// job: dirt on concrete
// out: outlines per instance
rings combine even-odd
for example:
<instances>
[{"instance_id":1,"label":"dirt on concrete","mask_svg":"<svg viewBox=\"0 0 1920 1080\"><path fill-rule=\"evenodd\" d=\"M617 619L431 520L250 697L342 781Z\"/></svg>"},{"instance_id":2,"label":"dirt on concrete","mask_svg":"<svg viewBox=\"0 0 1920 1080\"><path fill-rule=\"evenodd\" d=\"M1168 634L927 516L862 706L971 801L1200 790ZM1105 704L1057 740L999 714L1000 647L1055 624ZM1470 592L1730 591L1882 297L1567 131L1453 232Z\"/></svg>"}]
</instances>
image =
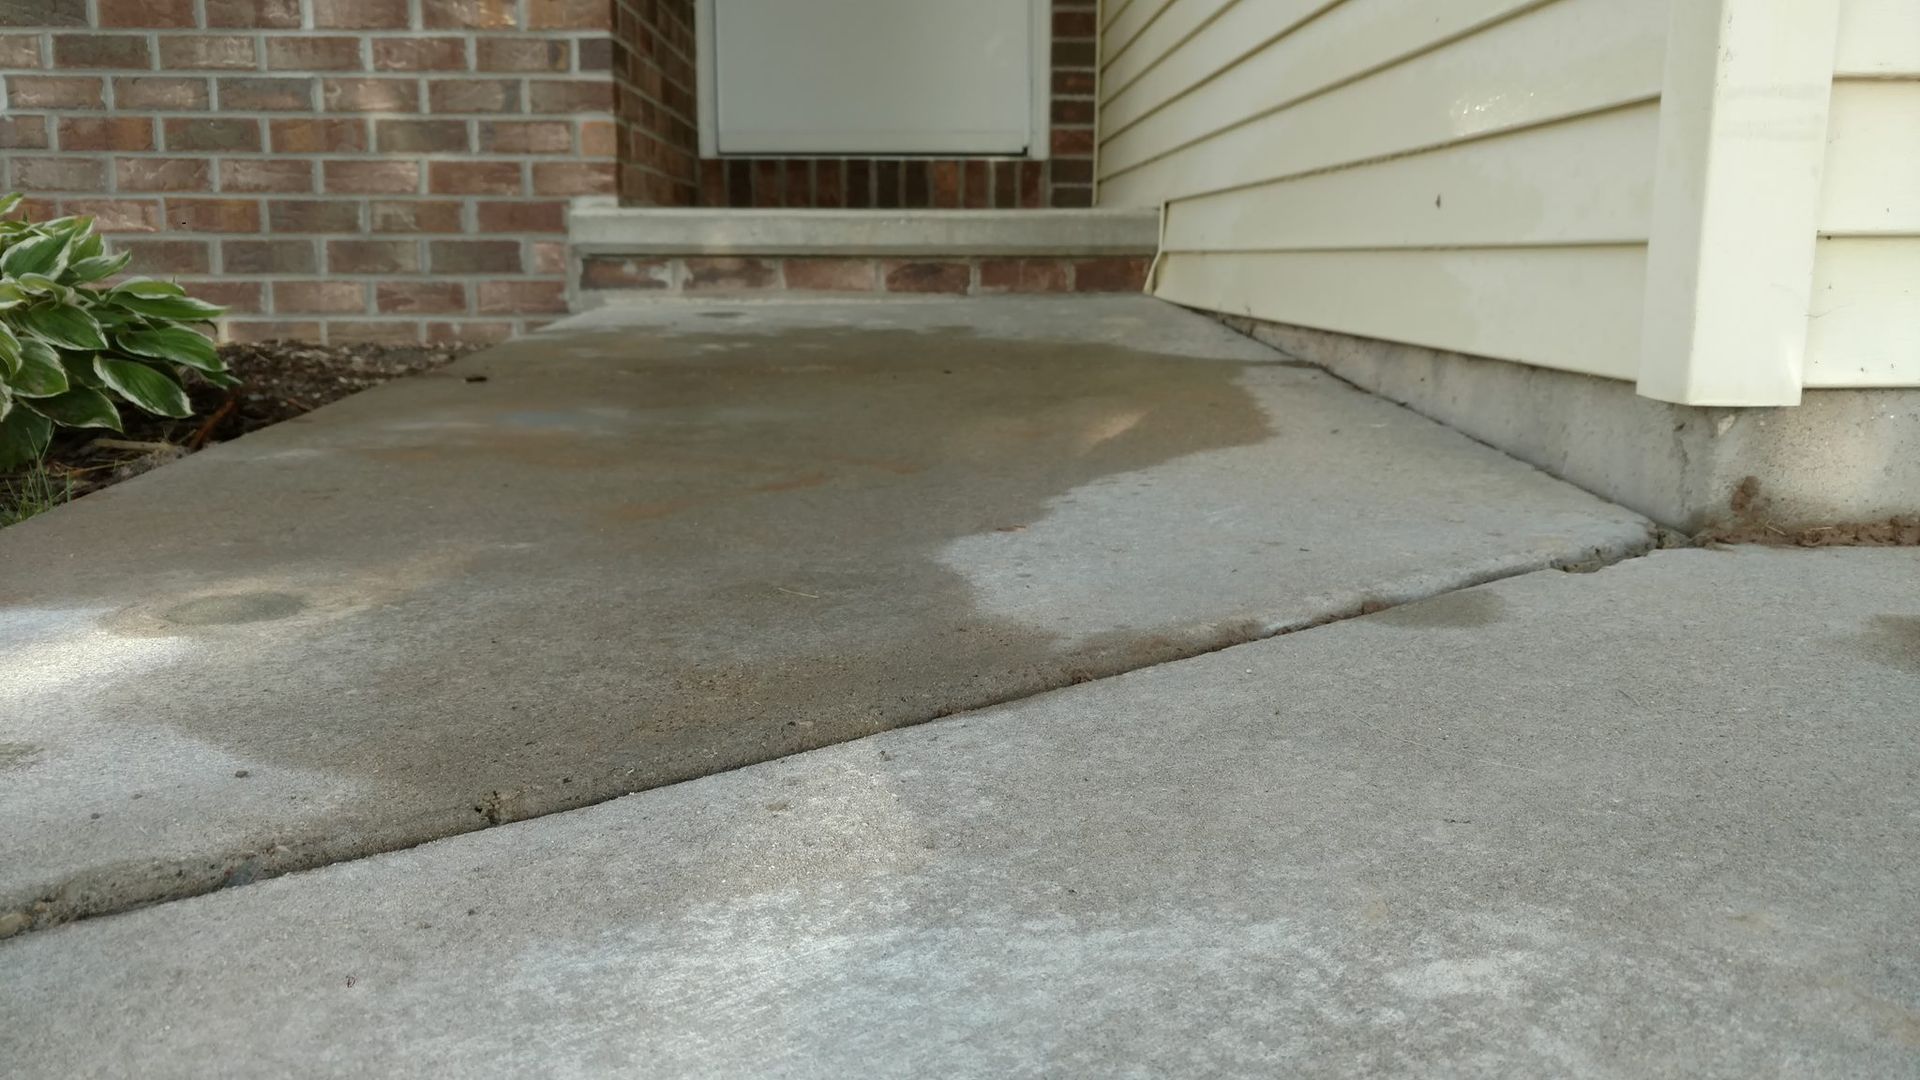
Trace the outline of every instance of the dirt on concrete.
<instances>
[{"instance_id":1,"label":"dirt on concrete","mask_svg":"<svg viewBox=\"0 0 1920 1080\"><path fill-rule=\"evenodd\" d=\"M1809 547L1848 546L1882 547L1897 546L1920 546L1920 516L1896 516L1883 521L1846 523L1790 528L1783 528L1764 521L1739 523L1735 525L1707 530L1695 538L1701 544L1750 544Z\"/></svg>"},{"instance_id":2,"label":"dirt on concrete","mask_svg":"<svg viewBox=\"0 0 1920 1080\"><path fill-rule=\"evenodd\" d=\"M1727 501L1732 517L1728 523L1713 526L1695 535L1694 543L1701 546L1740 544L1810 547L1861 546L1869 547L1920 546L1920 515L1898 515L1876 521L1827 523L1808 525L1783 525L1769 518L1767 501L1756 476L1747 476L1735 487Z\"/></svg>"}]
</instances>

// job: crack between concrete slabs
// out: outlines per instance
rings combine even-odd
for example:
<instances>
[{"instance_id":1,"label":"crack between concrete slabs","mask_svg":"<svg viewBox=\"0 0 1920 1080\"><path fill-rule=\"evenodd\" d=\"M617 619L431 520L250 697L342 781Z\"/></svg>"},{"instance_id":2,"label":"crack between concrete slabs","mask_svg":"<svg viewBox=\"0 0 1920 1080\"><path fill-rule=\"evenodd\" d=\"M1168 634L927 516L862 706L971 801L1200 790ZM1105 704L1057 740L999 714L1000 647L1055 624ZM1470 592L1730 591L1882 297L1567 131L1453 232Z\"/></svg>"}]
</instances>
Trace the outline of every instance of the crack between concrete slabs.
<instances>
[{"instance_id":1,"label":"crack between concrete slabs","mask_svg":"<svg viewBox=\"0 0 1920 1080\"><path fill-rule=\"evenodd\" d=\"M471 806L447 807L375 836L331 839L286 837L265 848L146 864L137 868L150 886L130 889L114 880L130 868L123 865L73 876L28 903L26 909L0 913L0 938L187 899L268 879L397 852L472 832L578 810L619 798L810 752L826 746L758 758L713 771L693 771L641 787L622 788L614 779L612 789L555 801L514 814L499 790L475 793ZM1589 573L1644 556L1669 544L1657 526L1642 540L1594 548L1581 559L1521 559L1460 574L1448 582L1427 588L1373 590L1355 599L1323 597L1330 610L1315 617L1261 624L1238 623L1197 646L1154 661L1097 670L1072 670L1041 685L963 709L936 713L882 730L890 731L960 717L1066 690L1082 684L1190 660L1219 651L1334 624L1518 576L1549 570Z\"/></svg>"}]
</instances>

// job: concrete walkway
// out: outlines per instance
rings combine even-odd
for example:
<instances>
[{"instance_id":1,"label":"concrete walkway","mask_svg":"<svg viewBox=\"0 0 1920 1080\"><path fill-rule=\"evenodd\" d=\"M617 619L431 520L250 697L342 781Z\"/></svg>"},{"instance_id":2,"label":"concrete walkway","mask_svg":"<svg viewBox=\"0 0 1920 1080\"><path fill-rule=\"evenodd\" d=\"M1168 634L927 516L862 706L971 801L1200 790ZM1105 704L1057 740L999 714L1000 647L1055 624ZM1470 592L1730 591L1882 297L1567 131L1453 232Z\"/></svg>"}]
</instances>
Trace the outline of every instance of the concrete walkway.
<instances>
[{"instance_id":1,"label":"concrete walkway","mask_svg":"<svg viewBox=\"0 0 1920 1080\"><path fill-rule=\"evenodd\" d=\"M1913 1077L1920 1057L1920 550L1662 552L1589 575L1546 572L501 829L0 943L0 1060L23 1076L702 1076Z\"/></svg>"},{"instance_id":2,"label":"concrete walkway","mask_svg":"<svg viewBox=\"0 0 1920 1080\"><path fill-rule=\"evenodd\" d=\"M422 378L390 385L180 462L0 534L0 935L408 845L805 750L1551 564L1618 559L1648 546L1648 523L1443 428L1275 355L1203 318L1138 296L1111 299L675 305L602 312Z\"/></svg>"}]
</instances>

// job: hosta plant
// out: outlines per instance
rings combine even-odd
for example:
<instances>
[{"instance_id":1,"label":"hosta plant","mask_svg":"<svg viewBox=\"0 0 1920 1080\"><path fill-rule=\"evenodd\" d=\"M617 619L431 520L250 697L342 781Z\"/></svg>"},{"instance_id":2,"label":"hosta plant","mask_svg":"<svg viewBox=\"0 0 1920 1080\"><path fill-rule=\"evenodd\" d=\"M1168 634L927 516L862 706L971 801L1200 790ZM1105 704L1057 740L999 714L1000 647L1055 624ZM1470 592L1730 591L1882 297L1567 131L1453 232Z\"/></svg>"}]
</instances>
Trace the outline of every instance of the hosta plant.
<instances>
[{"instance_id":1,"label":"hosta plant","mask_svg":"<svg viewBox=\"0 0 1920 1080\"><path fill-rule=\"evenodd\" d=\"M56 427L121 429L121 410L128 406L167 417L185 417L192 411L183 383L194 376L219 387L236 385L209 339L189 327L218 317L224 309L190 297L174 283L136 278L109 285L103 283L128 268L130 253L107 255L89 217L66 217L39 223L0 220L0 469L12 468L43 453ZM0 196L0 219L17 208L20 195Z\"/></svg>"}]
</instances>

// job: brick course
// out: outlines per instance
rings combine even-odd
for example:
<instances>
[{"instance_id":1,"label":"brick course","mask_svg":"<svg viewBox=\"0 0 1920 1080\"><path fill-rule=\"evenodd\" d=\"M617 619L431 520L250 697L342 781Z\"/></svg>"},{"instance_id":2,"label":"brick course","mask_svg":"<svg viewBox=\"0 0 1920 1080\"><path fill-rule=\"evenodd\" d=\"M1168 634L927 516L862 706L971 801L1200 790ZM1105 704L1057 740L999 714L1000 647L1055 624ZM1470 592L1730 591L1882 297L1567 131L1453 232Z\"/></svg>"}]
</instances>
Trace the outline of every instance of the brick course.
<instances>
[{"instance_id":1,"label":"brick course","mask_svg":"<svg viewBox=\"0 0 1920 1080\"><path fill-rule=\"evenodd\" d=\"M1138 292L1144 287L1152 256L1143 254L1090 257L1042 256L899 259L833 256L587 256L581 261L580 284L584 297L626 290L705 293L752 293L775 291L972 295L1018 293Z\"/></svg>"},{"instance_id":2,"label":"brick course","mask_svg":"<svg viewBox=\"0 0 1920 1080\"><path fill-rule=\"evenodd\" d=\"M94 214L114 246L135 251L138 272L169 276L234 309L223 331L240 340L284 334L340 340L500 340L564 311L564 212L568 198L616 194L610 0L97 0L13 0L0 8L0 188L27 190L31 214Z\"/></svg>"}]
</instances>

